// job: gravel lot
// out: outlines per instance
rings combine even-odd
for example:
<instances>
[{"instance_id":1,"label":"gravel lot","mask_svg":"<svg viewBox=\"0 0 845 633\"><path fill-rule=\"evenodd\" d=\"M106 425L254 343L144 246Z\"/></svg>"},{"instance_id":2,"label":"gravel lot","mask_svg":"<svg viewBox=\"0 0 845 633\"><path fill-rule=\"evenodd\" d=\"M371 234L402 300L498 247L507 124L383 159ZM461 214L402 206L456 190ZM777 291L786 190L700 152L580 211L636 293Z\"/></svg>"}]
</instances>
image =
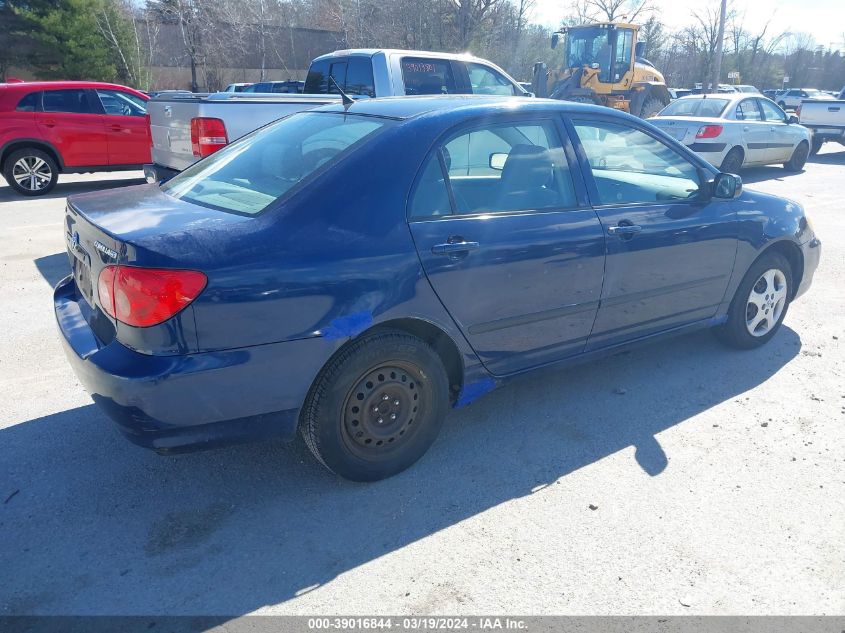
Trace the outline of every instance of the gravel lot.
<instances>
[{"instance_id":1,"label":"gravel lot","mask_svg":"<svg viewBox=\"0 0 845 633\"><path fill-rule=\"evenodd\" d=\"M450 415L441 437L421 463L391 480L365 486L338 480L318 466L301 443L252 445L164 458L127 443L84 393L63 357L52 315L51 286L68 272L61 226L65 195L138 182L138 173L65 177L48 198L22 199L0 185L0 508L0 614L242 614L254 612L294 614L845 614L845 255L845 150L829 145L797 176L773 166L744 173L747 186L799 200L808 209L823 244L823 259L812 290L791 308L783 329L767 347L751 352L728 351L703 332L573 369L527 376Z\"/></svg>"}]
</instances>

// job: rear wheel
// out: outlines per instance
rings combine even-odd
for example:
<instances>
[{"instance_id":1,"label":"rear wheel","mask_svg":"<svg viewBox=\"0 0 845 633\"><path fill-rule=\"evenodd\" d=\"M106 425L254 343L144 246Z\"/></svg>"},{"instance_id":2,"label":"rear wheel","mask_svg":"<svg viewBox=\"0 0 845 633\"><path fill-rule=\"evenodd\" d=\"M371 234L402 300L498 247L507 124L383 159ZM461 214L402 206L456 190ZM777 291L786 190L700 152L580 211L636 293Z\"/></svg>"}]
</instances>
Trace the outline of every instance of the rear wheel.
<instances>
[{"instance_id":1,"label":"rear wheel","mask_svg":"<svg viewBox=\"0 0 845 633\"><path fill-rule=\"evenodd\" d=\"M801 172L807 161L809 154L809 146L806 142L802 141L795 149L789 161L782 164L787 171L796 172Z\"/></svg>"},{"instance_id":2,"label":"rear wheel","mask_svg":"<svg viewBox=\"0 0 845 633\"><path fill-rule=\"evenodd\" d=\"M812 141L812 144L810 152L811 156L818 154L823 145L824 141L820 138L814 137Z\"/></svg>"},{"instance_id":3,"label":"rear wheel","mask_svg":"<svg viewBox=\"0 0 845 633\"><path fill-rule=\"evenodd\" d=\"M42 150L34 148L24 148L11 153L6 159L3 165L3 174L9 185L19 193L28 196L36 196L48 193L56 184L58 177L58 167L52 156Z\"/></svg>"},{"instance_id":4,"label":"rear wheel","mask_svg":"<svg viewBox=\"0 0 845 633\"><path fill-rule=\"evenodd\" d=\"M411 466L425 453L437 437L446 413L448 401L448 380L443 366L435 351L425 342L404 332L384 331L365 336L355 341L329 362L316 381L306 401L301 422L301 432L308 447L319 461L331 471L350 480L373 481L392 476Z\"/></svg>"},{"instance_id":5,"label":"rear wheel","mask_svg":"<svg viewBox=\"0 0 845 633\"><path fill-rule=\"evenodd\" d=\"M793 283L791 267L786 259L778 253L768 253L756 261L748 271L739 286L729 308L727 323L714 330L718 337L729 346L744 349L749 349L761 346L770 340L780 327L787 312L792 295Z\"/></svg>"},{"instance_id":6,"label":"rear wheel","mask_svg":"<svg viewBox=\"0 0 845 633\"><path fill-rule=\"evenodd\" d=\"M742 167L744 156L744 151L739 147L733 147L728 153L723 160L720 167L720 172L738 174Z\"/></svg>"}]
</instances>

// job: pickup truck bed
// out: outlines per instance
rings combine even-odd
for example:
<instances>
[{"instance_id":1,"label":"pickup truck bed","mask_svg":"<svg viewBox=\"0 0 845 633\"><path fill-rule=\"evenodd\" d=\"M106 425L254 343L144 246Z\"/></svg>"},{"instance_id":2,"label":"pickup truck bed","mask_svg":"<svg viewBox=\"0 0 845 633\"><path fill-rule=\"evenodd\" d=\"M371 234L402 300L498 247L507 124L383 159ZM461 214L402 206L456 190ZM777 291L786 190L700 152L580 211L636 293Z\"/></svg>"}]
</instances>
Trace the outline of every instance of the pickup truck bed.
<instances>
[{"instance_id":1,"label":"pickup truck bed","mask_svg":"<svg viewBox=\"0 0 845 633\"><path fill-rule=\"evenodd\" d=\"M799 119L800 124L812 130L812 153L817 153L824 142L835 141L845 145L845 100L805 100L801 102Z\"/></svg>"},{"instance_id":2,"label":"pickup truck bed","mask_svg":"<svg viewBox=\"0 0 845 633\"><path fill-rule=\"evenodd\" d=\"M192 120L199 118L220 119L225 127L227 142L231 142L258 128L287 115L341 100L337 95L322 95L226 93L192 94L164 95L150 100L147 105L152 143L152 165L144 165L146 179L151 182L165 180L197 161L199 157L192 146L191 130Z\"/></svg>"}]
</instances>

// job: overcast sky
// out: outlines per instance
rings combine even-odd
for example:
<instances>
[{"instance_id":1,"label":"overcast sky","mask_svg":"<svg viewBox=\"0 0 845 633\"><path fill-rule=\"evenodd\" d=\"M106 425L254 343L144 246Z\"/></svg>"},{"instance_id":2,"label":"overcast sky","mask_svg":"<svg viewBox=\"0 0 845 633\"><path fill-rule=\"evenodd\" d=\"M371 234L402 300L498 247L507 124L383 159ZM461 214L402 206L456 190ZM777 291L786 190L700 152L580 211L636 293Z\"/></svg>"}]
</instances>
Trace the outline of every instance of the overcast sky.
<instances>
[{"instance_id":1,"label":"overcast sky","mask_svg":"<svg viewBox=\"0 0 845 633\"><path fill-rule=\"evenodd\" d=\"M761 29L770 18L771 24L767 33L776 34L786 31L809 33L814 37L817 45L831 46L845 50L845 0L730 0L729 5L745 16L744 23L749 30ZM711 3L716 7L719 0L654 0L660 11L660 18L671 27L679 27L691 23L691 11ZM566 14L570 3L566 0L537 0L533 12L533 21L550 26L558 26L561 18Z\"/></svg>"}]
</instances>

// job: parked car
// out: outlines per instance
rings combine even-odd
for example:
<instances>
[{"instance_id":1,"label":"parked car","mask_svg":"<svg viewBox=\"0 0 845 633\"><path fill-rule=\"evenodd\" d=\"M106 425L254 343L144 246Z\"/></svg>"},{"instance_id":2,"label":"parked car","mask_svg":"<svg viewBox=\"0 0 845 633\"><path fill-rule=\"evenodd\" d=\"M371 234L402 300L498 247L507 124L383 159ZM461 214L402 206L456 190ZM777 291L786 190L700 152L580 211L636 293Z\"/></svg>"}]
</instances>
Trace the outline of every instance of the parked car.
<instances>
[{"instance_id":1,"label":"parked car","mask_svg":"<svg viewBox=\"0 0 845 633\"><path fill-rule=\"evenodd\" d=\"M778 106L783 109L795 109L800 106L802 101L807 99L822 100L834 100L832 96L819 90L805 88L803 89L792 89L786 90L778 94L776 100Z\"/></svg>"},{"instance_id":2,"label":"parked car","mask_svg":"<svg viewBox=\"0 0 845 633\"><path fill-rule=\"evenodd\" d=\"M255 84L249 82L242 82L238 83L233 83L228 85L224 90L224 92L243 92Z\"/></svg>"},{"instance_id":3,"label":"parked car","mask_svg":"<svg viewBox=\"0 0 845 633\"><path fill-rule=\"evenodd\" d=\"M466 405L508 379L540 366L571 364L666 335L713 327L725 343L741 348L759 347L776 335L791 302L809 289L821 247L800 204L743 190L739 176L722 173L647 122L605 107L550 100L444 96L423 98L365 100L294 114L227 146L165 183L69 197L65 225L74 273L55 288L55 311L68 357L81 383L130 440L163 452L300 433L319 461L339 475L359 481L390 477L414 463L434 442L449 407Z\"/></svg>"},{"instance_id":4,"label":"parked car","mask_svg":"<svg viewBox=\"0 0 845 633\"><path fill-rule=\"evenodd\" d=\"M759 90L755 87L751 85L733 85L733 87L737 92L744 93L761 94Z\"/></svg>"},{"instance_id":5,"label":"parked car","mask_svg":"<svg viewBox=\"0 0 845 633\"><path fill-rule=\"evenodd\" d=\"M775 101L778 94L783 91L772 89L766 89L762 91L763 96L770 99L770 100Z\"/></svg>"},{"instance_id":6,"label":"parked car","mask_svg":"<svg viewBox=\"0 0 845 633\"><path fill-rule=\"evenodd\" d=\"M165 89L163 90L154 91L146 93L150 98L155 98L164 96L185 95L189 95L193 94L190 90L180 89Z\"/></svg>"},{"instance_id":7,"label":"parked car","mask_svg":"<svg viewBox=\"0 0 845 633\"><path fill-rule=\"evenodd\" d=\"M801 171L810 153L810 132L798 123L797 117L787 115L771 101L761 96L738 93L734 95L689 96L672 103L649 121L725 172L736 173L747 166L781 163L788 171Z\"/></svg>"},{"instance_id":8,"label":"parked car","mask_svg":"<svg viewBox=\"0 0 845 633\"><path fill-rule=\"evenodd\" d=\"M671 99L674 100L687 95L692 94L692 90L688 89L672 88L668 89Z\"/></svg>"},{"instance_id":9,"label":"parked car","mask_svg":"<svg viewBox=\"0 0 845 633\"><path fill-rule=\"evenodd\" d=\"M802 102L797 111L800 123L812 131L811 155L817 154L825 142L837 142L845 146L845 100L807 100Z\"/></svg>"},{"instance_id":10,"label":"parked car","mask_svg":"<svg viewBox=\"0 0 845 633\"><path fill-rule=\"evenodd\" d=\"M150 136L145 116L148 97L140 92L124 86L94 82L19 82L0 85L0 169L9 185L20 194L34 196L46 194L55 186L60 173L74 173L137 169L150 160Z\"/></svg>"},{"instance_id":11,"label":"parked car","mask_svg":"<svg viewBox=\"0 0 845 633\"><path fill-rule=\"evenodd\" d=\"M303 93L304 81L286 80L288 81L269 81L253 83L239 92L254 93L275 93L288 94Z\"/></svg>"},{"instance_id":12,"label":"parked car","mask_svg":"<svg viewBox=\"0 0 845 633\"><path fill-rule=\"evenodd\" d=\"M518 83L492 63L472 56L402 50L353 49L336 52L316 58L312 63L305 82L305 94L273 98L251 93L251 89L240 94L224 93L154 100L149 107L152 142L152 162L144 167L148 182L162 182L228 143L270 122L297 111L313 108L340 99L335 83L347 94L357 98L430 94L494 94L530 96Z\"/></svg>"}]
</instances>

